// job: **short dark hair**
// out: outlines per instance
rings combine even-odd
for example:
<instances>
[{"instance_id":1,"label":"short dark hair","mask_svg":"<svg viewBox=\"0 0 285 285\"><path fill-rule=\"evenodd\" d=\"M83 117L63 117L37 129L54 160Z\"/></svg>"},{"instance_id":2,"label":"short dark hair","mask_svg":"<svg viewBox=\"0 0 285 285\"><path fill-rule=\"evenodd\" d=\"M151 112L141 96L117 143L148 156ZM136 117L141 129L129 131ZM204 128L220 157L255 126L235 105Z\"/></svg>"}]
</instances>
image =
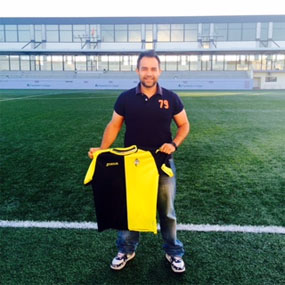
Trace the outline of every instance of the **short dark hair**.
<instances>
[{"instance_id":1,"label":"short dark hair","mask_svg":"<svg viewBox=\"0 0 285 285\"><path fill-rule=\"evenodd\" d=\"M143 57L145 57L156 58L158 62L158 63L160 67L160 60L158 56L154 50L148 50L146 51L145 51L141 53L140 54L137 61L137 68L139 69L140 62Z\"/></svg>"}]
</instances>

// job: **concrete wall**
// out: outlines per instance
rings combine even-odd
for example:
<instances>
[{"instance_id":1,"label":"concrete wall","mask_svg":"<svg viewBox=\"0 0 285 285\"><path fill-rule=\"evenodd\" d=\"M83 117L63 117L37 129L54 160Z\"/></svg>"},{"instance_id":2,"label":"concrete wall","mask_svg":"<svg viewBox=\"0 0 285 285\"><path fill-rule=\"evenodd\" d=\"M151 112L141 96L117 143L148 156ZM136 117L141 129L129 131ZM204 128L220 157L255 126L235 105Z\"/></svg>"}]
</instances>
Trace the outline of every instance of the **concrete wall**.
<instances>
[{"instance_id":1,"label":"concrete wall","mask_svg":"<svg viewBox=\"0 0 285 285\"><path fill-rule=\"evenodd\" d=\"M285 73L283 72L254 72L253 78L254 82L253 82L255 90L256 89L285 89ZM268 82L268 79L271 78L271 80L276 77L277 81L276 82L270 81L272 82Z\"/></svg>"}]
</instances>

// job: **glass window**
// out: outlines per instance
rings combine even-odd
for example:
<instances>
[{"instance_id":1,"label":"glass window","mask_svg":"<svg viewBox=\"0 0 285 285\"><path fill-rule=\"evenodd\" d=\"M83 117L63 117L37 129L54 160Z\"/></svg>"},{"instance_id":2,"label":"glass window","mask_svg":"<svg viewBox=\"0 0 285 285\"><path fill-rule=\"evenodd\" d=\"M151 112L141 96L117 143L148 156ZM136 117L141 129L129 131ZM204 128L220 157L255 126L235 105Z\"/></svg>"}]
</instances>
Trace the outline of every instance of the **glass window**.
<instances>
[{"instance_id":1,"label":"glass window","mask_svg":"<svg viewBox=\"0 0 285 285\"><path fill-rule=\"evenodd\" d=\"M24 55L20 56L20 60L21 70L25 71L29 71L30 69L30 57L25 55L23 56Z\"/></svg>"},{"instance_id":2,"label":"glass window","mask_svg":"<svg viewBox=\"0 0 285 285\"><path fill-rule=\"evenodd\" d=\"M86 56L77 56L75 57L76 65L76 70L81 71L86 71Z\"/></svg>"},{"instance_id":3,"label":"glass window","mask_svg":"<svg viewBox=\"0 0 285 285\"><path fill-rule=\"evenodd\" d=\"M187 41L195 41L193 42L197 41L198 35L198 25L196 24L185 24L184 36L184 40Z\"/></svg>"},{"instance_id":4,"label":"glass window","mask_svg":"<svg viewBox=\"0 0 285 285\"><path fill-rule=\"evenodd\" d=\"M87 71L97 71L98 69L98 56L88 56L86 57L87 65Z\"/></svg>"},{"instance_id":5,"label":"glass window","mask_svg":"<svg viewBox=\"0 0 285 285\"><path fill-rule=\"evenodd\" d=\"M119 71L120 69L120 56L109 56L109 70L112 71Z\"/></svg>"},{"instance_id":6,"label":"glass window","mask_svg":"<svg viewBox=\"0 0 285 285\"><path fill-rule=\"evenodd\" d=\"M242 24L240 23L229 23L228 26L228 40L231 41L239 41L241 40L242 30Z\"/></svg>"},{"instance_id":7,"label":"glass window","mask_svg":"<svg viewBox=\"0 0 285 285\"><path fill-rule=\"evenodd\" d=\"M86 36L86 32L85 25L73 25L73 42L78 42L85 41L87 34Z\"/></svg>"},{"instance_id":8,"label":"glass window","mask_svg":"<svg viewBox=\"0 0 285 285\"><path fill-rule=\"evenodd\" d=\"M127 25L115 25L115 42L127 42Z\"/></svg>"},{"instance_id":9,"label":"glass window","mask_svg":"<svg viewBox=\"0 0 285 285\"><path fill-rule=\"evenodd\" d=\"M120 60L121 62L121 71L131 71L132 69L130 58L129 56L121 56Z\"/></svg>"},{"instance_id":10,"label":"glass window","mask_svg":"<svg viewBox=\"0 0 285 285\"><path fill-rule=\"evenodd\" d=\"M161 42L169 42L170 40L170 24L158 24L158 27L157 40Z\"/></svg>"},{"instance_id":11,"label":"glass window","mask_svg":"<svg viewBox=\"0 0 285 285\"><path fill-rule=\"evenodd\" d=\"M277 23L273 23L273 40L278 41L285 41L285 22L281 22Z\"/></svg>"},{"instance_id":12,"label":"glass window","mask_svg":"<svg viewBox=\"0 0 285 285\"><path fill-rule=\"evenodd\" d=\"M274 69L277 70L285 70L285 54L277 54L276 56L275 54L274 65Z\"/></svg>"},{"instance_id":13,"label":"glass window","mask_svg":"<svg viewBox=\"0 0 285 285\"><path fill-rule=\"evenodd\" d=\"M242 40L245 41L255 41L256 39L256 23L243 23L242 26Z\"/></svg>"},{"instance_id":14,"label":"glass window","mask_svg":"<svg viewBox=\"0 0 285 285\"><path fill-rule=\"evenodd\" d=\"M108 70L109 70L108 57L109 56L98 56L98 70L103 70L101 71Z\"/></svg>"},{"instance_id":15,"label":"glass window","mask_svg":"<svg viewBox=\"0 0 285 285\"><path fill-rule=\"evenodd\" d=\"M128 25L128 38L129 42L140 42L141 40L141 25Z\"/></svg>"},{"instance_id":16,"label":"glass window","mask_svg":"<svg viewBox=\"0 0 285 285\"><path fill-rule=\"evenodd\" d=\"M181 55L179 60L178 63L178 70L181 71L188 71L189 69L189 56L183 55Z\"/></svg>"},{"instance_id":17,"label":"glass window","mask_svg":"<svg viewBox=\"0 0 285 285\"><path fill-rule=\"evenodd\" d=\"M224 55L213 55L212 58L212 66L213 70L224 70Z\"/></svg>"},{"instance_id":18,"label":"glass window","mask_svg":"<svg viewBox=\"0 0 285 285\"><path fill-rule=\"evenodd\" d=\"M228 28L226 23L218 23L220 24L216 23L218 24L214 24L214 40L217 41L227 41L227 35L228 31L227 27Z\"/></svg>"},{"instance_id":19,"label":"glass window","mask_svg":"<svg viewBox=\"0 0 285 285\"><path fill-rule=\"evenodd\" d=\"M171 41L174 42L180 42L184 41L184 29L183 24L171 24Z\"/></svg>"},{"instance_id":20,"label":"glass window","mask_svg":"<svg viewBox=\"0 0 285 285\"><path fill-rule=\"evenodd\" d=\"M149 24L147 24L146 27L146 42L152 42L153 40L153 25Z\"/></svg>"},{"instance_id":21,"label":"glass window","mask_svg":"<svg viewBox=\"0 0 285 285\"><path fill-rule=\"evenodd\" d=\"M190 58L190 70L193 71L200 71L201 69L201 61L200 56L195 55L191 55Z\"/></svg>"},{"instance_id":22,"label":"glass window","mask_svg":"<svg viewBox=\"0 0 285 285\"><path fill-rule=\"evenodd\" d=\"M166 63L165 70L170 71L175 71L177 70L178 56L174 55L169 55L167 56L166 57Z\"/></svg>"},{"instance_id":23,"label":"glass window","mask_svg":"<svg viewBox=\"0 0 285 285\"><path fill-rule=\"evenodd\" d=\"M36 25L34 26L35 32L35 41L37 42L41 42L42 40L42 26L40 25Z\"/></svg>"},{"instance_id":24,"label":"glass window","mask_svg":"<svg viewBox=\"0 0 285 285\"><path fill-rule=\"evenodd\" d=\"M7 55L0 55L0 69L1 71L5 71L9 70L9 56Z\"/></svg>"},{"instance_id":25,"label":"glass window","mask_svg":"<svg viewBox=\"0 0 285 285\"><path fill-rule=\"evenodd\" d=\"M20 70L20 68L19 64L20 64L19 60L19 56L17 55L11 55L10 58L10 66L11 70L15 70L16 71Z\"/></svg>"},{"instance_id":26,"label":"glass window","mask_svg":"<svg viewBox=\"0 0 285 285\"><path fill-rule=\"evenodd\" d=\"M265 41L268 40L268 30L269 24L267 23L261 23L261 32L260 39Z\"/></svg>"},{"instance_id":27,"label":"glass window","mask_svg":"<svg viewBox=\"0 0 285 285\"><path fill-rule=\"evenodd\" d=\"M248 59L246 55L239 55L237 58L237 70L243 71L244 69L244 71L248 70L249 66L248 65Z\"/></svg>"},{"instance_id":28,"label":"glass window","mask_svg":"<svg viewBox=\"0 0 285 285\"><path fill-rule=\"evenodd\" d=\"M46 37L47 42L59 42L59 36L58 25L46 25L46 35L47 39Z\"/></svg>"},{"instance_id":29,"label":"glass window","mask_svg":"<svg viewBox=\"0 0 285 285\"><path fill-rule=\"evenodd\" d=\"M41 70L46 71L51 71L52 69L52 56L41 56L40 61L41 66Z\"/></svg>"},{"instance_id":30,"label":"glass window","mask_svg":"<svg viewBox=\"0 0 285 285\"><path fill-rule=\"evenodd\" d=\"M59 26L60 28L60 42L72 42L72 25L61 25Z\"/></svg>"},{"instance_id":31,"label":"glass window","mask_svg":"<svg viewBox=\"0 0 285 285\"><path fill-rule=\"evenodd\" d=\"M18 25L19 37L19 42L29 42L31 39L30 30L30 26L28 25Z\"/></svg>"},{"instance_id":32,"label":"glass window","mask_svg":"<svg viewBox=\"0 0 285 285\"><path fill-rule=\"evenodd\" d=\"M97 25L90 25L90 36L92 41L94 41L98 40L97 27Z\"/></svg>"},{"instance_id":33,"label":"glass window","mask_svg":"<svg viewBox=\"0 0 285 285\"><path fill-rule=\"evenodd\" d=\"M102 25L101 28L101 38L102 42L114 42L114 25Z\"/></svg>"},{"instance_id":34,"label":"glass window","mask_svg":"<svg viewBox=\"0 0 285 285\"><path fill-rule=\"evenodd\" d=\"M203 40L208 40L210 35L210 24L208 23L203 23L202 26L202 35L201 35Z\"/></svg>"},{"instance_id":35,"label":"glass window","mask_svg":"<svg viewBox=\"0 0 285 285\"><path fill-rule=\"evenodd\" d=\"M74 57L76 56L68 55L66 56L64 56L64 70L67 71L71 71L75 70L75 62Z\"/></svg>"},{"instance_id":36,"label":"glass window","mask_svg":"<svg viewBox=\"0 0 285 285\"><path fill-rule=\"evenodd\" d=\"M237 56L235 55L225 55L225 70L236 70Z\"/></svg>"},{"instance_id":37,"label":"glass window","mask_svg":"<svg viewBox=\"0 0 285 285\"><path fill-rule=\"evenodd\" d=\"M17 32L17 25L5 25L6 38L6 42L16 42L18 41Z\"/></svg>"},{"instance_id":38,"label":"glass window","mask_svg":"<svg viewBox=\"0 0 285 285\"><path fill-rule=\"evenodd\" d=\"M53 55L52 58L52 70L58 71L62 71L63 69L63 56L57 56Z\"/></svg>"},{"instance_id":39,"label":"glass window","mask_svg":"<svg viewBox=\"0 0 285 285\"><path fill-rule=\"evenodd\" d=\"M4 25L0 25L0 42L4 42L5 38L4 37Z\"/></svg>"}]
</instances>

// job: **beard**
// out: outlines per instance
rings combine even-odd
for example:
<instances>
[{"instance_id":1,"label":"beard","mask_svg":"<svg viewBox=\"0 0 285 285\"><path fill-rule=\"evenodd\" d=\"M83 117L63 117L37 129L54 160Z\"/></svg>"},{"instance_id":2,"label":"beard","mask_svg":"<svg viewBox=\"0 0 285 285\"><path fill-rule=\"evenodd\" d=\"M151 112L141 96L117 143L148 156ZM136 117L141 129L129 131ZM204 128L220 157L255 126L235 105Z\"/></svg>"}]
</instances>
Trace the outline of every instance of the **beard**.
<instances>
[{"instance_id":1,"label":"beard","mask_svg":"<svg viewBox=\"0 0 285 285\"><path fill-rule=\"evenodd\" d=\"M141 79L141 84L146 88L151 88L155 86L156 86L157 82L156 80L152 80L149 82L148 83L147 79Z\"/></svg>"}]
</instances>

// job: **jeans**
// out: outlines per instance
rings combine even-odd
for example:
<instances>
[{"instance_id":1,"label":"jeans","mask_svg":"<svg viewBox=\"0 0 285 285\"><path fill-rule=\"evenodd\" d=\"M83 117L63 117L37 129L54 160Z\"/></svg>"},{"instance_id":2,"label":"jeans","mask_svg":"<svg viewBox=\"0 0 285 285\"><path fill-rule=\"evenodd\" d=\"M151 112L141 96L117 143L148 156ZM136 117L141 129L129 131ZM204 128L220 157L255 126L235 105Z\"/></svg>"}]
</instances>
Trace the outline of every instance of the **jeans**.
<instances>
[{"instance_id":1,"label":"jeans","mask_svg":"<svg viewBox=\"0 0 285 285\"><path fill-rule=\"evenodd\" d=\"M182 257L184 253L183 245L182 242L177 239L176 232L176 216L174 207L174 203L176 191L176 182L175 173L176 171L174 161L171 157L169 162L173 172L175 176L169 177L165 174L160 175L159 182L158 193L157 208L159 216L161 232L164 243L163 248L168 255L174 256L178 256ZM116 242L119 252L126 253L131 253L135 251L138 245L140 236L139 232L131 231L119 231L118 234L117 242Z\"/></svg>"}]
</instances>

